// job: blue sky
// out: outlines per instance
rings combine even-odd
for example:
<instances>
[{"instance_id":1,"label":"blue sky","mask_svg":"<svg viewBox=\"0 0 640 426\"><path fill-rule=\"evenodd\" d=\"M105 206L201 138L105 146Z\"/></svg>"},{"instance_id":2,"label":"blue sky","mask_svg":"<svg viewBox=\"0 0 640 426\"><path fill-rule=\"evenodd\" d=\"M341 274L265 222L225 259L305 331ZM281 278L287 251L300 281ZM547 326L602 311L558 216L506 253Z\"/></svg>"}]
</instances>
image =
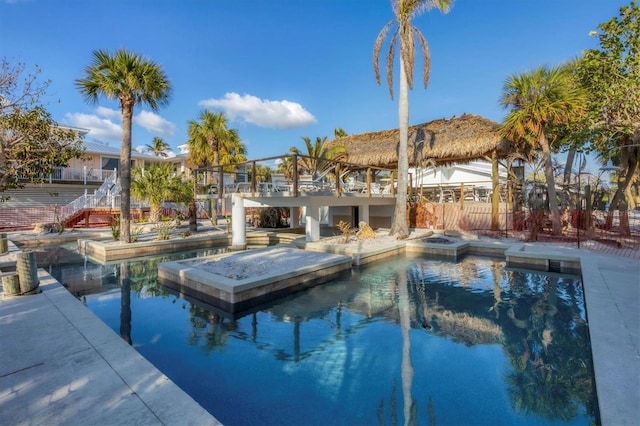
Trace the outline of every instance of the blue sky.
<instances>
[{"instance_id":1,"label":"blue sky","mask_svg":"<svg viewBox=\"0 0 640 426\"><path fill-rule=\"evenodd\" d=\"M31 71L36 64L43 70L39 77L52 80L47 97L41 100L58 123L92 130L87 136L119 147L121 128L119 104L102 99L98 105L87 104L73 84L91 61L93 50L126 48L161 64L173 86L171 102L154 113L145 105L134 110L133 147L149 144L154 136L160 136L175 149L187 140L188 121L197 119L203 109L226 112L231 128L237 129L251 159L283 154L292 146L303 147L301 136L333 138L333 129L340 127L350 134L397 128L397 100L391 101L386 84L376 85L371 51L379 31L394 17L388 0L0 0L0 52L6 60L24 62ZM583 49L598 47L597 39L587 33L616 15L626 0L457 0L447 16L434 9L413 21L428 40L431 54L430 84L425 91L420 80L423 59L418 59L415 72L417 78L410 94L410 125L472 112L500 123L506 113L498 103L504 81L511 74L524 72L541 65L555 66L578 56ZM397 92L397 69L393 77Z\"/></svg>"}]
</instances>

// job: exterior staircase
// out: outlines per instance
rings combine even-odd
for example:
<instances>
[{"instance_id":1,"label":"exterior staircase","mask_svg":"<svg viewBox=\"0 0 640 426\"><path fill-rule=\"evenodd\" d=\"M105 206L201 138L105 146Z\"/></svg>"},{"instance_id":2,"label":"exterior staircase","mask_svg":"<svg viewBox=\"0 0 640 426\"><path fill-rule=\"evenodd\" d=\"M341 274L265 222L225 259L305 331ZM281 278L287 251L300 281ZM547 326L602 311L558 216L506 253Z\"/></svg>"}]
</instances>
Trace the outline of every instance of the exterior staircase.
<instances>
[{"instance_id":1,"label":"exterior staircase","mask_svg":"<svg viewBox=\"0 0 640 426\"><path fill-rule=\"evenodd\" d=\"M102 217L106 211L108 217L111 209L114 209L116 205L120 204L115 202L119 197L119 187L117 177L117 172L115 169L112 174L106 178L102 185L91 195L85 194L79 197L70 203L62 207L59 212L59 221L67 228L76 226L84 220L85 226L89 226L90 213L103 213L98 215L93 214L94 217ZM99 224L106 221L108 222L109 218L105 219L103 217Z\"/></svg>"}]
</instances>

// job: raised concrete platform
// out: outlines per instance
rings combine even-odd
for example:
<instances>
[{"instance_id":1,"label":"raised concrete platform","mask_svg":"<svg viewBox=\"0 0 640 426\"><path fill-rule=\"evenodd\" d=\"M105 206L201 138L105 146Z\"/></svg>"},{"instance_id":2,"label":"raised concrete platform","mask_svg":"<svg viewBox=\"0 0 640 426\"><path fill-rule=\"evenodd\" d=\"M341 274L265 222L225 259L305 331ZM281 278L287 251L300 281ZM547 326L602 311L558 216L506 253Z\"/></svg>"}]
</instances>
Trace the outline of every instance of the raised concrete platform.
<instances>
[{"instance_id":1,"label":"raised concrete platform","mask_svg":"<svg viewBox=\"0 0 640 426\"><path fill-rule=\"evenodd\" d=\"M426 241L408 242L406 246L406 252L410 255L422 255L426 254L446 258L456 261L467 255L473 254L487 256L497 256L505 258L507 267L549 272L553 272L576 275L580 274L580 256L551 249L543 251L532 251L529 244L521 243L515 243L509 244L497 242L479 241L451 241L447 243Z\"/></svg>"},{"instance_id":2,"label":"raised concrete platform","mask_svg":"<svg viewBox=\"0 0 640 426\"><path fill-rule=\"evenodd\" d=\"M232 246L232 235L225 232L197 234L184 237L174 234L167 240L152 239L130 243L124 243L104 238L99 240L89 239L78 239L78 252L100 263L105 263L137 257L149 256L168 253L200 249L212 247L221 247ZM298 234L280 232L254 231L247 234L247 245L265 246L291 242L296 239L303 238Z\"/></svg>"},{"instance_id":3,"label":"raised concrete platform","mask_svg":"<svg viewBox=\"0 0 640 426\"><path fill-rule=\"evenodd\" d=\"M40 269L39 273L41 293L35 295L1 298L0 305L0 425L63 424L84 425L215 425L220 423L189 396L150 363L90 311L47 273Z\"/></svg>"},{"instance_id":4,"label":"raised concrete platform","mask_svg":"<svg viewBox=\"0 0 640 426\"><path fill-rule=\"evenodd\" d=\"M266 248L205 257L194 259L161 263L158 266L158 279L162 285L220 308L230 313L244 311L252 307L304 288L328 281L346 270L350 270L352 261L351 257L324 253L314 253L290 247L278 246Z\"/></svg>"}]
</instances>

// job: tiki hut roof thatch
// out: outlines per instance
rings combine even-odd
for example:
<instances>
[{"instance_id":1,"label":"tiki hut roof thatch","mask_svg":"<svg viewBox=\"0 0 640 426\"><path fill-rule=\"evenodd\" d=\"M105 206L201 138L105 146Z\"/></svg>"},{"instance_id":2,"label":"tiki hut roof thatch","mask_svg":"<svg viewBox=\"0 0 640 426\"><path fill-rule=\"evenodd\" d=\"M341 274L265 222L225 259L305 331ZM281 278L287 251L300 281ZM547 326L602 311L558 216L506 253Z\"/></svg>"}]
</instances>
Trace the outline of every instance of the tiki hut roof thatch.
<instances>
[{"instance_id":1,"label":"tiki hut roof thatch","mask_svg":"<svg viewBox=\"0 0 640 426\"><path fill-rule=\"evenodd\" d=\"M490 158L493 150L497 149L500 157L507 156L509 149L509 143L500 137L498 130L499 125L491 120L475 115L466 114L460 117L454 117L450 119L440 119L409 127L408 142L409 167L426 165L429 159L435 160L436 165L446 165L454 163L465 163L473 160ZM343 145L348 155L348 162L362 165L384 167L397 167L397 147L399 140L399 129L387 130L346 136L330 142L330 146Z\"/></svg>"}]
</instances>

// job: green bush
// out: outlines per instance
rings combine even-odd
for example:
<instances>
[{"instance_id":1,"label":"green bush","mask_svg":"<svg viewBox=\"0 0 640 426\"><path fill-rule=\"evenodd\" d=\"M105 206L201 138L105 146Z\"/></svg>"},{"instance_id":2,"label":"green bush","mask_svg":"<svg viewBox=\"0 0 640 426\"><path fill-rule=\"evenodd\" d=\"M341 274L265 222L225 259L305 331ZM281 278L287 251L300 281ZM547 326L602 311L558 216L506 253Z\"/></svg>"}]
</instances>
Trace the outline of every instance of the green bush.
<instances>
[{"instance_id":1,"label":"green bush","mask_svg":"<svg viewBox=\"0 0 640 426\"><path fill-rule=\"evenodd\" d=\"M120 217L118 216L112 216L110 222L110 226L112 235L114 240L119 240L120 234Z\"/></svg>"},{"instance_id":2,"label":"green bush","mask_svg":"<svg viewBox=\"0 0 640 426\"><path fill-rule=\"evenodd\" d=\"M174 228L173 224L169 222L161 222L154 227L154 229L157 233L157 239L160 240L167 240L170 238L170 234L171 232Z\"/></svg>"}]
</instances>

